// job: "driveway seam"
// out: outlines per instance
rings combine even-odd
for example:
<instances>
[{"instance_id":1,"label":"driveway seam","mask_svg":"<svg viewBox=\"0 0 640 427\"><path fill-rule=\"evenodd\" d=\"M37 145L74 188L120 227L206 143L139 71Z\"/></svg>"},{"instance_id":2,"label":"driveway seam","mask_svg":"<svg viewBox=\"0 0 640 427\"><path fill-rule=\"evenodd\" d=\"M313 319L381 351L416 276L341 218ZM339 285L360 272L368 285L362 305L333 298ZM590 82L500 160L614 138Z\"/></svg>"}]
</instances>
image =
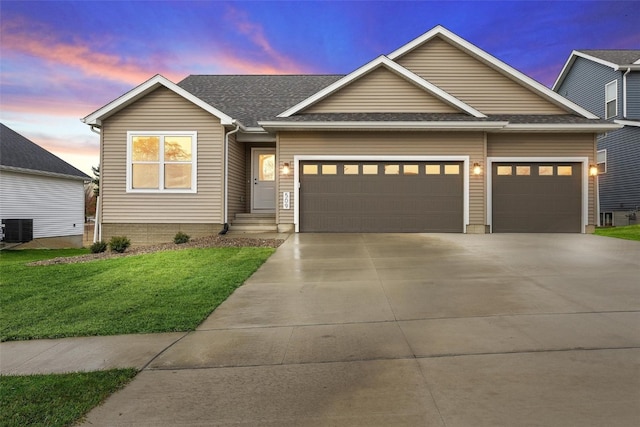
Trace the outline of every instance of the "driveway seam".
<instances>
[{"instance_id":1,"label":"driveway seam","mask_svg":"<svg viewBox=\"0 0 640 427\"><path fill-rule=\"evenodd\" d=\"M188 332L187 332L176 340L168 345L149 360L140 370L140 371L147 370L148 366L159 357L169 349L176 344L193 332L196 332L194 331L190 331Z\"/></svg>"}]
</instances>

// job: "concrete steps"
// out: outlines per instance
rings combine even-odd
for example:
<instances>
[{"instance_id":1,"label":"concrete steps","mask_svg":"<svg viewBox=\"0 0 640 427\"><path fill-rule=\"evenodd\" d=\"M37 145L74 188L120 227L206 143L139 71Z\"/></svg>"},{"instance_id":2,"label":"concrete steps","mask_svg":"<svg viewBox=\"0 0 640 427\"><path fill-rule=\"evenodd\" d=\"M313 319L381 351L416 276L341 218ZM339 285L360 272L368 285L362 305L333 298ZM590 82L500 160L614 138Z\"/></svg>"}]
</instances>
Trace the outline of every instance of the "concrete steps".
<instances>
[{"instance_id":1,"label":"concrete steps","mask_svg":"<svg viewBox=\"0 0 640 427\"><path fill-rule=\"evenodd\" d=\"M251 233L277 232L277 226L275 220L275 213L242 213L236 214L235 219L230 223L229 230L232 231Z\"/></svg>"}]
</instances>

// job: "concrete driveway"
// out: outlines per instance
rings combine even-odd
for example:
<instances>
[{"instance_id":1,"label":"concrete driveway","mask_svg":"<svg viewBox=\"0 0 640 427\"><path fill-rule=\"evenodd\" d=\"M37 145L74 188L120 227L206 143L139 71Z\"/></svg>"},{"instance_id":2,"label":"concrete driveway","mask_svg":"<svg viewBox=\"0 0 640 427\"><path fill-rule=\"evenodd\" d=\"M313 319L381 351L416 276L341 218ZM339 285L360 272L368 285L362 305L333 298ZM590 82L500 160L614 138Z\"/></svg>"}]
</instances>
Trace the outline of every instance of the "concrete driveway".
<instances>
[{"instance_id":1,"label":"concrete driveway","mask_svg":"<svg viewBox=\"0 0 640 427\"><path fill-rule=\"evenodd\" d=\"M303 234L291 236L261 268L199 327L159 355L132 383L89 414L88 425L377 426L640 426L640 243L586 235Z\"/></svg>"}]
</instances>

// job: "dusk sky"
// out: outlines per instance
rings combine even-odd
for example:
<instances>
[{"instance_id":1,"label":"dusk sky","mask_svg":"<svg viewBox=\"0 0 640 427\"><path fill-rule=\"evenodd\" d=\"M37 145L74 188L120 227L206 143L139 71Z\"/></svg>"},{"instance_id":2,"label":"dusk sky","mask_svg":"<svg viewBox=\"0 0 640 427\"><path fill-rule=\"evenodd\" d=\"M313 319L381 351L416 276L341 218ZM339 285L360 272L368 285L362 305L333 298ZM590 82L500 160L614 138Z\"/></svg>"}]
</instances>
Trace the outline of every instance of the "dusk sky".
<instances>
[{"instance_id":1,"label":"dusk sky","mask_svg":"<svg viewBox=\"0 0 640 427\"><path fill-rule=\"evenodd\" d=\"M98 166L99 137L79 120L157 73L177 83L189 74L346 74L382 54L387 54L439 24L533 78L550 87L573 49L640 49L640 1L377 1L272 1L250 2L214 1L14 1L0 0L0 121L90 175L92 166Z\"/></svg>"}]
</instances>

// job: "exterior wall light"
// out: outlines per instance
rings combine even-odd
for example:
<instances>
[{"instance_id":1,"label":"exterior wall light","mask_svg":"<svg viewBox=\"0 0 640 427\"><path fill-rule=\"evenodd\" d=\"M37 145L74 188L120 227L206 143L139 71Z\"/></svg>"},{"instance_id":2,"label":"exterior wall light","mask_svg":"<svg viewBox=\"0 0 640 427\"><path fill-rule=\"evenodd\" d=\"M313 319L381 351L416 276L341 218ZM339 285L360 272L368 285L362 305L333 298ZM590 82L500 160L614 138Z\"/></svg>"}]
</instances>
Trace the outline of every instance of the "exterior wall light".
<instances>
[{"instance_id":1,"label":"exterior wall light","mask_svg":"<svg viewBox=\"0 0 640 427\"><path fill-rule=\"evenodd\" d=\"M589 175L592 176L598 176L598 169L597 165L590 165L589 168Z\"/></svg>"},{"instance_id":2,"label":"exterior wall light","mask_svg":"<svg viewBox=\"0 0 640 427\"><path fill-rule=\"evenodd\" d=\"M481 163L476 162L473 164L472 171L474 175L481 175L482 173L482 168L480 164Z\"/></svg>"},{"instance_id":3,"label":"exterior wall light","mask_svg":"<svg viewBox=\"0 0 640 427\"><path fill-rule=\"evenodd\" d=\"M291 169L289 163L284 163L282 169L282 173L285 175L289 175L291 173Z\"/></svg>"}]
</instances>

